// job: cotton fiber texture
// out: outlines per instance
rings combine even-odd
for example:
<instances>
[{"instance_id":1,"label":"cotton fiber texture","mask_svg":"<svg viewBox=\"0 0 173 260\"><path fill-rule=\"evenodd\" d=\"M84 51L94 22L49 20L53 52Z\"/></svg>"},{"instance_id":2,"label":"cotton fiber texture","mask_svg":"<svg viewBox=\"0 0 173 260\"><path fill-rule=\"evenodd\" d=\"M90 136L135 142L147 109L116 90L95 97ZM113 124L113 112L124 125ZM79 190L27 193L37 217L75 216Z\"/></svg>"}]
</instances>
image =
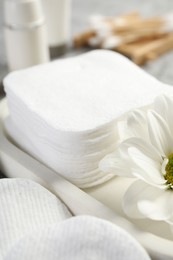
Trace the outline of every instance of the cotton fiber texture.
<instances>
[{"instance_id":1,"label":"cotton fiber texture","mask_svg":"<svg viewBox=\"0 0 173 260\"><path fill-rule=\"evenodd\" d=\"M31 260L92 260L144 260L150 260L150 259L146 252L134 238L124 230L106 221L96 218L88 216L80 216L78 217L74 217L57 224L38 230L20 240L9 253L4 260L18 260L20 259Z\"/></svg>"},{"instance_id":2,"label":"cotton fiber texture","mask_svg":"<svg viewBox=\"0 0 173 260\"><path fill-rule=\"evenodd\" d=\"M25 235L31 234L39 228L43 228L62 221L71 216L70 212L68 210L64 204L54 195L46 189L40 185L32 181L25 179L2 179L0 182L0 259L4 259L9 250Z\"/></svg>"},{"instance_id":3,"label":"cotton fiber texture","mask_svg":"<svg viewBox=\"0 0 173 260\"><path fill-rule=\"evenodd\" d=\"M144 106L153 102L154 97L162 93L173 93L170 87L163 84L144 72L130 61L121 55L114 52L103 50L99 50L86 53L76 57L54 61L50 63L11 73L5 78L4 83L10 113L9 126L10 135L17 143L20 147L79 187L83 188L93 186L106 181L112 177L112 175L101 172L98 168L99 161L107 154L115 150L118 138L116 123L117 119L125 113L133 108Z\"/></svg>"}]
</instances>

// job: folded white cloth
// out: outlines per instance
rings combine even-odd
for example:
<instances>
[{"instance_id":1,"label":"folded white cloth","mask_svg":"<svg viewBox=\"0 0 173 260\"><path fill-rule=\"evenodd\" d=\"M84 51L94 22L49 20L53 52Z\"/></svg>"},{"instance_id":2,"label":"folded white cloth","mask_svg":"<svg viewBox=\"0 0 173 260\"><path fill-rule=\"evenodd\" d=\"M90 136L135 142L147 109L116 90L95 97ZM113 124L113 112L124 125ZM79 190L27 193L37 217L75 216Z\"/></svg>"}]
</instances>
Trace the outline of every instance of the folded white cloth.
<instances>
[{"instance_id":1,"label":"folded white cloth","mask_svg":"<svg viewBox=\"0 0 173 260\"><path fill-rule=\"evenodd\" d=\"M24 179L1 179L0 182L0 259L4 259L4 257L14 244L24 236L28 234L32 234L36 229L47 227L55 223L57 223L71 216L65 205L54 195L40 185L32 181Z\"/></svg>"},{"instance_id":2,"label":"folded white cloth","mask_svg":"<svg viewBox=\"0 0 173 260\"><path fill-rule=\"evenodd\" d=\"M74 217L57 224L36 231L20 240L12 249L5 258L5 260L17 260L21 259L30 260L70 260L116 260L149 260L150 258L140 244L124 230L106 221L92 217L86 216L82 216L78 217Z\"/></svg>"},{"instance_id":3,"label":"folded white cloth","mask_svg":"<svg viewBox=\"0 0 173 260\"><path fill-rule=\"evenodd\" d=\"M154 97L163 92L169 93L173 93L171 89L145 73L135 65L121 55L114 52L102 50L97 50L72 58L61 60L12 73L5 78L4 82L5 90L7 94L8 104L14 130L15 133L20 129L23 141L18 140L19 145L26 150L31 147L29 152L57 172L61 174L77 185L84 188L98 184L107 180L113 175L106 175L98 169L98 163L104 156L114 150L117 140L116 121L118 117L132 108L146 105L152 102ZM16 133L12 137L16 139Z\"/></svg>"}]
</instances>

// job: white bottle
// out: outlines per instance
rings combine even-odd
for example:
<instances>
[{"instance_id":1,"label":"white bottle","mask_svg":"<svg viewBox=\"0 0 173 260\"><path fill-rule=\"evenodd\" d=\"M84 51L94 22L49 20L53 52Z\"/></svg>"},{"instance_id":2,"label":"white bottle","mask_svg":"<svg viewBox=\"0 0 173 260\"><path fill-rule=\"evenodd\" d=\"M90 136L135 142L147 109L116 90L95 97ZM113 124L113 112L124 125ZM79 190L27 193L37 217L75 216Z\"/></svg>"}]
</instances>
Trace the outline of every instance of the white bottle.
<instances>
[{"instance_id":1,"label":"white bottle","mask_svg":"<svg viewBox=\"0 0 173 260\"><path fill-rule=\"evenodd\" d=\"M51 57L55 57L61 55L59 54L63 54L66 48L66 46L69 40L70 28L70 17L71 1L69 0L42 0L43 4L43 8L46 20L48 35L48 39L50 50Z\"/></svg>"},{"instance_id":2,"label":"white bottle","mask_svg":"<svg viewBox=\"0 0 173 260\"><path fill-rule=\"evenodd\" d=\"M5 24L4 28L6 49L8 66L10 71L20 69L47 62L49 61L49 53L47 39L46 30L44 21L44 17L40 0L5 0L4 5L4 16Z\"/></svg>"}]
</instances>

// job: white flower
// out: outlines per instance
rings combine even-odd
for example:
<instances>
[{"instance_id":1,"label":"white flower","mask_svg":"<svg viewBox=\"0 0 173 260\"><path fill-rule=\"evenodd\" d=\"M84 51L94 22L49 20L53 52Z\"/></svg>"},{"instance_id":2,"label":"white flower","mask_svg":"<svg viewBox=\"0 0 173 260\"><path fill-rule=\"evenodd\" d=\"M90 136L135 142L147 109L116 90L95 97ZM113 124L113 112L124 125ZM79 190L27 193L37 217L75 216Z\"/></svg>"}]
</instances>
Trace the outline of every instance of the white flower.
<instances>
[{"instance_id":1,"label":"white flower","mask_svg":"<svg viewBox=\"0 0 173 260\"><path fill-rule=\"evenodd\" d=\"M105 172L113 173L116 175L137 178L129 188L126 193L123 200L123 208L127 215L134 218L144 218L146 217L155 220L163 220L173 224L173 99L166 96L161 96L155 99L153 109L147 112L135 111L130 114L126 122L126 140L120 144L115 152L105 157L100 163L100 169ZM127 137L129 133L130 138Z\"/></svg>"}]
</instances>

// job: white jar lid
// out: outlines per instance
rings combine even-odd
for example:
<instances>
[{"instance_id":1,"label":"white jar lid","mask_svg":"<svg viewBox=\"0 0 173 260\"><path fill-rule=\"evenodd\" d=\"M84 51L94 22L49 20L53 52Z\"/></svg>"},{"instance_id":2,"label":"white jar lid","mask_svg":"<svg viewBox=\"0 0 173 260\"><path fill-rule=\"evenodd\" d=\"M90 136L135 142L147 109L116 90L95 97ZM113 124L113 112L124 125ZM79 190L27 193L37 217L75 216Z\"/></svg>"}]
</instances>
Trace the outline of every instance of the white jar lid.
<instances>
[{"instance_id":1,"label":"white jar lid","mask_svg":"<svg viewBox=\"0 0 173 260\"><path fill-rule=\"evenodd\" d=\"M4 15L5 23L7 26L19 28L22 27L20 28L27 26L31 26L34 24L42 23L44 20L44 19L41 2L40 0L5 0L4 5Z\"/></svg>"}]
</instances>

